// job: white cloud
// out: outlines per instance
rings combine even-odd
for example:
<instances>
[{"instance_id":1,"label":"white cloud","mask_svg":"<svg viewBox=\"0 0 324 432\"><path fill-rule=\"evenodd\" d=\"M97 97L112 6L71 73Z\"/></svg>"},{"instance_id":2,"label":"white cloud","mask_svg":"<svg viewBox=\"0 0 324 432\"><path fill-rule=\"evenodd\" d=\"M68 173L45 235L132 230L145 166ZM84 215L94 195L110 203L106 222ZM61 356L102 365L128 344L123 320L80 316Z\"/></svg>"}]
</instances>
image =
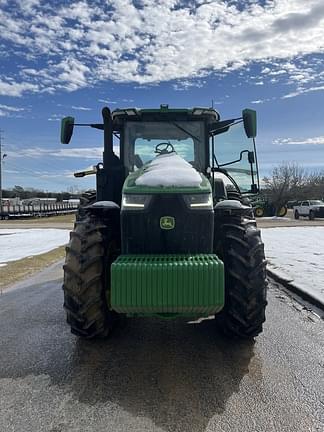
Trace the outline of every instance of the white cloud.
<instances>
[{"instance_id":1,"label":"white cloud","mask_svg":"<svg viewBox=\"0 0 324 432\"><path fill-rule=\"evenodd\" d=\"M253 104L261 104L272 101L277 99L277 98L273 96L273 97L269 98L254 100L250 102Z\"/></svg>"},{"instance_id":2,"label":"white cloud","mask_svg":"<svg viewBox=\"0 0 324 432\"><path fill-rule=\"evenodd\" d=\"M321 86L317 86L306 88L298 88L297 90L287 94L284 95L280 98L283 99L292 98L300 95L303 94L311 92L324 91L324 85L319 85Z\"/></svg>"},{"instance_id":3,"label":"white cloud","mask_svg":"<svg viewBox=\"0 0 324 432\"><path fill-rule=\"evenodd\" d=\"M71 158L90 159L94 159L100 161L102 160L103 147L77 148L72 148L50 149L46 149L38 147L32 147L30 148L21 149L18 151L7 151L8 155L13 158L30 158L37 159L45 157Z\"/></svg>"},{"instance_id":4,"label":"white cloud","mask_svg":"<svg viewBox=\"0 0 324 432\"><path fill-rule=\"evenodd\" d=\"M281 145L324 145L324 136L317 136L319 137L314 137L301 139L285 138L279 138L273 141L274 144Z\"/></svg>"},{"instance_id":5,"label":"white cloud","mask_svg":"<svg viewBox=\"0 0 324 432\"><path fill-rule=\"evenodd\" d=\"M71 108L75 110L86 111L91 111L92 109L92 108L80 106L72 106Z\"/></svg>"},{"instance_id":6,"label":"white cloud","mask_svg":"<svg viewBox=\"0 0 324 432\"><path fill-rule=\"evenodd\" d=\"M17 107L9 105L0 104L0 117L19 117L21 116L17 113L20 113L26 110L26 109L21 107Z\"/></svg>"},{"instance_id":7,"label":"white cloud","mask_svg":"<svg viewBox=\"0 0 324 432\"><path fill-rule=\"evenodd\" d=\"M0 109L2 109L12 112L17 112L24 111L25 109L20 107L16 107L2 104L0 104Z\"/></svg>"},{"instance_id":8,"label":"white cloud","mask_svg":"<svg viewBox=\"0 0 324 432\"><path fill-rule=\"evenodd\" d=\"M179 81L173 85L174 90L179 91L185 91L193 87L200 88L201 88L205 85L206 81L205 80L195 79L191 80L186 79Z\"/></svg>"},{"instance_id":9,"label":"white cloud","mask_svg":"<svg viewBox=\"0 0 324 432\"><path fill-rule=\"evenodd\" d=\"M117 104L117 102L115 101L113 101L105 99L98 99L98 103L99 102L106 104L109 104L107 105L112 104ZM123 100L124 102L129 100Z\"/></svg>"},{"instance_id":10,"label":"white cloud","mask_svg":"<svg viewBox=\"0 0 324 432\"><path fill-rule=\"evenodd\" d=\"M7 82L1 81L1 77L0 80L0 95L5 96L14 96L18 97L22 96L23 93L27 91L37 91L39 87L38 86L37 84L33 84L24 82L20 83L14 82Z\"/></svg>"},{"instance_id":11,"label":"white cloud","mask_svg":"<svg viewBox=\"0 0 324 432\"><path fill-rule=\"evenodd\" d=\"M92 2L88 0L71 0L68 6L53 4L45 0L19 0L20 9L9 8L8 3L1 2L2 14L0 33L3 40L11 43L7 48L22 58L39 59L40 55L43 62L34 62L33 67L27 64L19 72L23 82L10 82L8 76L0 82L0 94L19 97L25 92L47 91L52 93L58 90L72 91L94 85L99 81L134 82L141 86L164 81L177 80L176 89L189 87L210 73L220 72L225 73L247 66L252 62L271 63L262 68L263 78L274 75L279 79L288 79L293 84L314 83L314 65L295 66L296 60L310 54L323 53L324 27L324 5L322 0L286 0L266 1L263 6L254 1L240 2L230 2L223 0L184 2L180 0L108 0L104 2ZM254 83L262 86L263 80ZM13 72L16 81L19 74Z\"/></svg>"}]
</instances>

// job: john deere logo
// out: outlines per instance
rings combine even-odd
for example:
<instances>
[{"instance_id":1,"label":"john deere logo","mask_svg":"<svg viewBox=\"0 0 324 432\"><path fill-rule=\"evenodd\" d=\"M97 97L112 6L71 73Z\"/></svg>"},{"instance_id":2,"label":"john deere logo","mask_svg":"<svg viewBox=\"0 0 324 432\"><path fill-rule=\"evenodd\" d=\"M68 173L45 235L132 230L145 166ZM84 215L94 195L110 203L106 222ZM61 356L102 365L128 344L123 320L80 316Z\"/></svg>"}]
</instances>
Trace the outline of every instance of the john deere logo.
<instances>
[{"instance_id":1,"label":"john deere logo","mask_svg":"<svg viewBox=\"0 0 324 432\"><path fill-rule=\"evenodd\" d=\"M160 228L166 230L170 230L175 228L175 218L171 216L165 216L160 218Z\"/></svg>"}]
</instances>

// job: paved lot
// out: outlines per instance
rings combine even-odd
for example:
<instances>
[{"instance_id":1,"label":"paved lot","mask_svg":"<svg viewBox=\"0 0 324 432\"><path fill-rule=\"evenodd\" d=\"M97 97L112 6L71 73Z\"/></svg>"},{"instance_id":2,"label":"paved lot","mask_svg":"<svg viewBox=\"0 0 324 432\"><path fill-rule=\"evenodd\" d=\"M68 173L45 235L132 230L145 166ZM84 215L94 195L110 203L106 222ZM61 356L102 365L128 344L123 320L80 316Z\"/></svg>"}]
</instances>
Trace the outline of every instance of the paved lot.
<instances>
[{"instance_id":1,"label":"paved lot","mask_svg":"<svg viewBox=\"0 0 324 432\"><path fill-rule=\"evenodd\" d=\"M294 219L293 212L290 208L285 218L274 218L276 219L268 218L256 218L257 223L260 228L281 227L287 227L298 226L296 227L305 226L324 226L324 219L318 218L311 221L307 218L301 217L297 220Z\"/></svg>"},{"instance_id":2,"label":"paved lot","mask_svg":"<svg viewBox=\"0 0 324 432\"><path fill-rule=\"evenodd\" d=\"M107 341L91 342L79 340L72 335L65 323L62 309L61 266L56 265L17 288L6 292L0 298L0 430L20 432L37 431L55 432L118 431L178 431L189 432L212 431L303 431L324 431L324 321L288 297L273 284L269 290L269 304L264 332L255 343L228 342L216 332L212 321L206 321L198 325L188 325L183 320L171 321L134 319Z\"/></svg>"}]
</instances>

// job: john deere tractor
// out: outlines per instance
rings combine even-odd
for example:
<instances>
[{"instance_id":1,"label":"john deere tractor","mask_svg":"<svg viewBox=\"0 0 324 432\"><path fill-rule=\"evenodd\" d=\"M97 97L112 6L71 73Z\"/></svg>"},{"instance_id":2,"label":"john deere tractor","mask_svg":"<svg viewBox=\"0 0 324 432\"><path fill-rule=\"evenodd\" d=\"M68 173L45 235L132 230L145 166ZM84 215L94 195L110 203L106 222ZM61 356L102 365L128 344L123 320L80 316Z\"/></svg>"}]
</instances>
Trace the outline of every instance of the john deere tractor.
<instances>
[{"instance_id":1,"label":"john deere tractor","mask_svg":"<svg viewBox=\"0 0 324 432\"><path fill-rule=\"evenodd\" d=\"M241 117L223 120L215 110L207 108L170 109L166 104L157 109L118 109L112 112L107 107L102 110L103 122L96 124L77 124L71 116L62 120L61 143L69 144L75 126L89 126L103 131L104 139L103 160L91 170L77 173L78 177L96 173L96 191L86 193L78 213L67 250L64 268L64 304L68 322L74 334L87 338L107 336L122 317L153 316L167 318L180 317L215 317L220 328L228 335L240 338L252 338L260 333L265 319L266 297L266 270L263 244L253 216L252 207L245 203L244 195L258 192L258 172L254 138L256 134L256 111L244 109Z\"/></svg>"}]
</instances>

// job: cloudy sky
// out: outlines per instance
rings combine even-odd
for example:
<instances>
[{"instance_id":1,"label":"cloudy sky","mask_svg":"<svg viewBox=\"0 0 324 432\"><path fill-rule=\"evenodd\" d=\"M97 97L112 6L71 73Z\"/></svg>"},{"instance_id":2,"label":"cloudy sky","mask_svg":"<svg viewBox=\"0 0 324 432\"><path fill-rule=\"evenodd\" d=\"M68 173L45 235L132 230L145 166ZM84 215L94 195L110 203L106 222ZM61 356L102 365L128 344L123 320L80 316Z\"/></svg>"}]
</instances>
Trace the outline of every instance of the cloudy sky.
<instances>
[{"instance_id":1,"label":"cloudy sky","mask_svg":"<svg viewBox=\"0 0 324 432\"><path fill-rule=\"evenodd\" d=\"M84 189L94 184L94 179L73 179L71 173L101 161L101 131L77 129L71 144L63 147L59 142L59 120L66 115L72 115L80 122L100 122L100 109L106 105L113 109L119 107L157 107L163 102L175 107L210 106L212 102L223 118L236 116L246 107L257 109L259 118L258 143L261 175L267 175L274 166L284 161L296 162L308 169L317 170L324 168L324 0L57 0L0 0L0 127L3 131L3 149L7 156L4 160L3 179L5 188L15 185L39 187L45 190L65 190L71 187Z\"/></svg>"}]
</instances>

